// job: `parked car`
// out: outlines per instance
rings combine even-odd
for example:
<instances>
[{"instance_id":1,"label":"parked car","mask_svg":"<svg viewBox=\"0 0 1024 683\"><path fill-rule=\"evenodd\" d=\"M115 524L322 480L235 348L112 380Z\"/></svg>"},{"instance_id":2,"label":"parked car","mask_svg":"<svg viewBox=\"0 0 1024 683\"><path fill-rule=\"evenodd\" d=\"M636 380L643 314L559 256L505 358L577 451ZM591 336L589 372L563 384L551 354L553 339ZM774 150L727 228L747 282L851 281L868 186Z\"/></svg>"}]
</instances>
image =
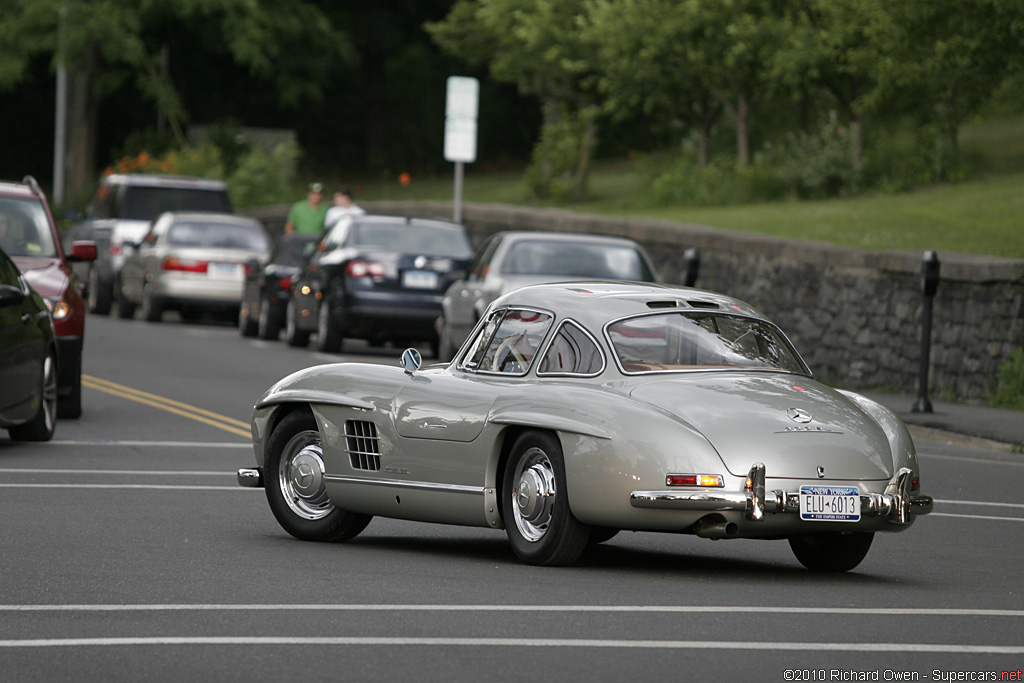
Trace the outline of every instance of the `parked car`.
<instances>
[{"instance_id":1,"label":"parked car","mask_svg":"<svg viewBox=\"0 0 1024 683\"><path fill-rule=\"evenodd\" d=\"M57 377L58 367L56 337L48 308L44 300L28 284L11 258L0 247L0 428L6 428L14 441L49 441L54 434L57 415Z\"/></svg>"},{"instance_id":2,"label":"parked car","mask_svg":"<svg viewBox=\"0 0 1024 683\"><path fill-rule=\"evenodd\" d=\"M319 239L319 235L299 234L282 235L268 261L262 268L249 267L243 287L242 298L239 313L239 329L242 336L257 336L262 339L277 340L285 324L285 314L294 278L301 270L302 265L309 259Z\"/></svg>"},{"instance_id":3,"label":"parked car","mask_svg":"<svg viewBox=\"0 0 1024 683\"><path fill-rule=\"evenodd\" d=\"M710 539L740 538L787 539L798 561L812 570L846 571L860 564L877 532L903 531L932 508L932 499L920 493L920 470L912 438L894 413L868 398L818 383L783 332L748 304L730 297L689 288L629 283L576 282L527 286L496 299L452 363L420 367L420 353L408 348L399 367L345 362L308 368L276 382L257 402L251 419L256 466L238 471L239 484L264 487L272 513L287 532L303 540L345 541L359 534L374 516L504 529L515 554L529 565L566 565L576 560L589 544L607 541L620 529L688 534Z\"/></svg>"},{"instance_id":4,"label":"parked car","mask_svg":"<svg viewBox=\"0 0 1024 683\"><path fill-rule=\"evenodd\" d=\"M464 277L473 253L463 226L446 221L392 216L359 215L342 217L326 234L296 280L286 311L286 340L292 346L305 346L314 332L317 336L317 348L323 351L338 351L345 337L364 338L377 345L390 341L405 345L414 340L426 340L436 351L437 341L435 321L440 312L442 295L451 283Z\"/></svg>"},{"instance_id":5,"label":"parked car","mask_svg":"<svg viewBox=\"0 0 1024 683\"><path fill-rule=\"evenodd\" d=\"M193 318L205 311L237 315L246 270L266 263L270 252L270 240L262 224L251 218L227 214L183 212L166 212L157 219L126 261L120 276L121 289L118 294L118 315L122 318L132 318L137 307L141 307L143 319L152 322L161 321L165 310L179 310L185 318Z\"/></svg>"},{"instance_id":6,"label":"parked car","mask_svg":"<svg viewBox=\"0 0 1024 683\"><path fill-rule=\"evenodd\" d=\"M453 283L445 293L437 326L439 345L438 359L448 361L466 339L490 303L499 296L519 287L547 282L594 279L651 282L658 280L652 261L643 248L632 239L576 233L509 231L494 234L477 250L467 278Z\"/></svg>"},{"instance_id":7,"label":"parked car","mask_svg":"<svg viewBox=\"0 0 1024 683\"><path fill-rule=\"evenodd\" d=\"M9 255L31 287L43 298L50 310L57 340L58 358L58 413L59 417L76 418L81 415L81 375L86 309L81 293L81 284L70 263L87 263L96 260L96 245L90 241L76 241L71 245L70 254L64 250L45 195L34 178L26 176L21 183L0 182L0 247Z\"/></svg>"},{"instance_id":8,"label":"parked car","mask_svg":"<svg viewBox=\"0 0 1024 683\"><path fill-rule=\"evenodd\" d=\"M85 219L73 228L72 234L77 238L94 240L99 248L99 256L95 264L86 272L78 273L87 282L86 293L90 312L106 314L111 311L119 286L118 281L121 269L134 244L139 242L148 230L150 225L160 214L170 211L187 211L233 213L226 182L212 179L144 174L113 174L102 178L94 197L87 207Z\"/></svg>"}]
</instances>

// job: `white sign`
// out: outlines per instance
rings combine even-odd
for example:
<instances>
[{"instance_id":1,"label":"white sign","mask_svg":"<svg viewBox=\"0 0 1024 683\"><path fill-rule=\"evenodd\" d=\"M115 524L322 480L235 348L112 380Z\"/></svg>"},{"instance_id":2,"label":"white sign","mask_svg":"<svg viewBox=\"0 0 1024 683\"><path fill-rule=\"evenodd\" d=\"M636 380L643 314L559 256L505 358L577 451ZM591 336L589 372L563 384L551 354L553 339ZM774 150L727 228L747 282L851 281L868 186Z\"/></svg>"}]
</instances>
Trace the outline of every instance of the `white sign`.
<instances>
[{"instance_id":1,"label":"white sign","mask_svg":"<svg viewBox=\"0 0 1024 683\"><path fill-rule=\"evenodd\" d=\"M445 159L449 161L470 163L476 160L477 120L479 92L479 82L476 78L451 76L447 79L444 151Z\"/></svg>"}]
</instances>

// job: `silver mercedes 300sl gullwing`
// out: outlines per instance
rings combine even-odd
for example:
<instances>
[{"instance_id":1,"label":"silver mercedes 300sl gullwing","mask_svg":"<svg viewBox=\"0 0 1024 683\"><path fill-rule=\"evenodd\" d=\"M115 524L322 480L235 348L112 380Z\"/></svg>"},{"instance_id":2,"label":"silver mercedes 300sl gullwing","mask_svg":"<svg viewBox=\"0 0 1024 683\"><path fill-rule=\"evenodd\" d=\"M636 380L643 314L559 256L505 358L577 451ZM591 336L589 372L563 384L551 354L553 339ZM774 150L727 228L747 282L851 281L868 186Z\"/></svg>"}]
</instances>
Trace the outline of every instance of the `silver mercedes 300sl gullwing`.
<instances>
[{"instance_id":1,"label":"silver mercedes 300sl gullwing","mask_svg":"<svg viewBox=\"0 0 1024 683\"><path fill-rule=\"evenodd\" d=\"M798 561L812 570L847 571L860 564L877 532L901 531L932 508L932 498L921 494L916 449L905 426L892 411L862 396L819 384L782 331L744 302L708 291L659 285L585 282L537 285L516 290L495 300L452 363L421 367L419 352L410 348L394 366L342 363L311 367L284 378L258 399L251 424L257 466L238 471L239 484L265 488L270 507L283 528L298 539L343 542L358 535L374 516L504 529L516 556L530 565L564 565L574 562L589 545L609 540L618 530L682 533L710 539L787 539Z\"/></svg>"}]
</instances>

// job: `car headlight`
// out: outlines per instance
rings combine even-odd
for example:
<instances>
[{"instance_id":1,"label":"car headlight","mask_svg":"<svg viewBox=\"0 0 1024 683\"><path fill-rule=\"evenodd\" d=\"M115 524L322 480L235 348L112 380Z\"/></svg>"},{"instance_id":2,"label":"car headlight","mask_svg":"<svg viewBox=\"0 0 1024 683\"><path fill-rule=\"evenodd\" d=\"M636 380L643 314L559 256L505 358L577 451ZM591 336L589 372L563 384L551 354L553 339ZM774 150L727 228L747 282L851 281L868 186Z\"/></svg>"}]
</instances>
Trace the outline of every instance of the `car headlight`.
<instances>
[{"instance_id":1,"label":"car headlight","mask_svg":"<svg viewBox=\"0 0 1024 683\"><path fill-rule=\"evenodd\" d=\"M64 319L71 315L72 309L63 298L46 298L45 301L51 313L52 318L56 321Z\"/></svg>"}]
</instances>

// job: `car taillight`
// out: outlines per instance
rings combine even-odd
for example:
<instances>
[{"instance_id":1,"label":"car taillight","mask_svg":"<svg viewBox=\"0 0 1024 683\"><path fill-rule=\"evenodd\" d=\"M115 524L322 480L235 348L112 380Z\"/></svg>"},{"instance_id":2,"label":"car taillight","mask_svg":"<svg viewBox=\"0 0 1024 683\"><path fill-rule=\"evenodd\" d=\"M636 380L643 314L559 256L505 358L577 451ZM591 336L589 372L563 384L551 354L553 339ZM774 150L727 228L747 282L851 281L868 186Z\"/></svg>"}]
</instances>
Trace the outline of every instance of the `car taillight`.
<instances>
[{"instance_id":1,"label":"car taillight","mask_svg":"<svg viewBox=\"0 0 1024 683\"><path fill-rule=\"evenodd\" d=\"M283 291L288 291L291 289L292 281L292 277L283 277L279 279L278 284L279 289Z\"/></svg>"},{"instance_id":2,"label":"car taillight","mask_svg":"<svg viewBox=\"0 0 1024 683\"><path fill-rule=\"evenodd\" d=\"M720 475L696 474L668 474L666 477L666 486L676 486L699 487L705 488L712 487L724 487L724 478Z\"/></svg>"},{"instance_id":3,"label":"car taillight","mask_svg":"<svg viewBox=\"0 0 1024 683\"><path fill-rule=\"evenodd\" d=\"M199 260L184 259L180 259L176 257L168 257L163 260L161 268L165 271L177 271L182 272L207 273L208 262Z\"/></svg>"},{"instance_id":4,"label":"car taillight","mask_svg":"<svg viewBox=\"0 0 1024 683\"><path fill-rule=\"evenodd\" d=\"M911 491L920 491L920 480L917 476L911 479Z\"/></svg>"},{"instance_id":5,"label":"car taillight","mask_svg":"<svg viewBox=\"0 0 1024 683\"><path fill-rule=\"evenodd\" d=\"M385 277L386 271L383 265L379 263L359 260L354 260L349 262L346 268L346 273L350 276L355 278L372 277Z\"/></svg>"},{"instance_id":6,"label":"car taillight","mask_svg":"<svg viewBox=\"0 0 1024 683\"><path fill-rule=\"evenodd\" d=\"M122 251L121 245L112 244L109 248L110 255L115 256L119 255Z\"/></svg>"}]
</instances>

